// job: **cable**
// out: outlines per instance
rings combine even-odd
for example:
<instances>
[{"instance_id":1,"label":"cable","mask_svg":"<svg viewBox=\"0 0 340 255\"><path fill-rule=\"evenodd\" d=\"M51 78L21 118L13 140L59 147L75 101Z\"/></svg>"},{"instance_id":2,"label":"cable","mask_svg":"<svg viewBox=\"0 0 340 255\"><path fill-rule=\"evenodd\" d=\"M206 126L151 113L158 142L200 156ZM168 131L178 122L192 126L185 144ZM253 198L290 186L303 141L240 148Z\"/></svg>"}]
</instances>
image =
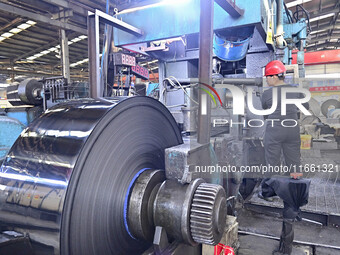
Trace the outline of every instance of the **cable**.
<instances>
[{"instance_id":1,"label":"cable","mask_svg":"<svg viewBox=\"0 0 340 255\"><path fill-rule=\"evenodd\" d=\"M299 13L301 12L305 13L307 21L308 29L308 34L312 31L310 25L310 19L309 14L303 6L299 5L296 6L296 10L293 15L293 16L296 22L298 22L299 18ZM298 9L300 8L301 10Z\"/></svg>"},{"instance_id":2,"label":"cable","mask_svg":"<svg viewBox=\"0 0 340 255\"><path fill-rule=\"evenodd\" d=\"M286 15L290 23L294 23L294 21L286 5L286 3L284 3L284 7L285 9Z\"/></svg>"},{"instance_id":3,"label":"cable","mask_svg":"<svg viewBox=\"0 0 340 255\"><path fill-rule=\"evenodd\" d=\"M168 108L183 107L184 105L184 107L188 106L185 104L180 104L176 105L166 106Z\"/></svg>"},{"instance_id":4,"label":"cable","mask_svg":"<svg viewBox=\"0 0 340 255\"><path fill-rule=\"evenodd\" d=\"M175 87L176 87L175 83L170 79L174 79L177 83L179 86L187 96L190 100L197 104L199 104L199 103L190 97L190 96L185 89L180 83L174 76L171 76L168 78L163 79L169 81L169 83Z\"/></svg>"}]
</instances>

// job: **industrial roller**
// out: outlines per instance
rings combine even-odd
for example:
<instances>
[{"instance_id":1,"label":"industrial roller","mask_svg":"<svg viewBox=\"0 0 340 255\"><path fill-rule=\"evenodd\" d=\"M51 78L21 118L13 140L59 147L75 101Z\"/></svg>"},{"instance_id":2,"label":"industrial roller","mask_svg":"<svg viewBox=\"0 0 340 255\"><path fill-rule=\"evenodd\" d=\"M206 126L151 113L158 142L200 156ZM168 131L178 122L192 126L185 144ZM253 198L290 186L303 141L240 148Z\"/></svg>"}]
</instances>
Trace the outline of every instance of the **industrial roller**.
<instances>
[{"instance_id":1,"label":"industrial roller","mask_svg":"<svg viewBox=\"0 0 340 255\"><path fill-rule=\"evenodd\" d=\"M226 213L226 194L221 186L207 183L202 179L195 179L191 183L184 185L174 180L166 180L164 168L164 149L182 143L182 138L176 123L169 111L159 101L146 97L134 97L107 100L101 99L74 100L57 105L49 109L32 123L21 135L10 150L1 168L0 175L0 220L2 224L2 230L13 230L23 234L29 238L34 250L38 254L84 255L89 254L142 254L147 251L152 251L156 225L162 228L166 233L170 243L180 243L190 247L196 246L200 243L215 244L220 240L224 230Z\"/></svg>"},{"instance_id":2,"label":"industrial roller","mask_svg":"<svg viewBox=\"0 0 340 255\"><path fill-rule=\"evenodd\" d=\"M340 107L340 101L339 101L335 99L329 99L324 102L323 102L321 106L321 110L322 114L326 117L328 116L328 111L331 109L339 109Z\"/></svg>"},{"instance_id":3,"label":"industrial roller","mask_svg":"<svg viewBox=\"0 0 340 255\"><path fill-rule=\"evenodd\" d=\"M43 85L42 82L38 81L38 80L33 78L29 78L22 81L20 83L16 82L12 83L11 85L6 88L7 92L7 98L10 103L14 106L27 105L41 105L43 101L41 95L40 96Z\"/></svg>"}]
</instances>

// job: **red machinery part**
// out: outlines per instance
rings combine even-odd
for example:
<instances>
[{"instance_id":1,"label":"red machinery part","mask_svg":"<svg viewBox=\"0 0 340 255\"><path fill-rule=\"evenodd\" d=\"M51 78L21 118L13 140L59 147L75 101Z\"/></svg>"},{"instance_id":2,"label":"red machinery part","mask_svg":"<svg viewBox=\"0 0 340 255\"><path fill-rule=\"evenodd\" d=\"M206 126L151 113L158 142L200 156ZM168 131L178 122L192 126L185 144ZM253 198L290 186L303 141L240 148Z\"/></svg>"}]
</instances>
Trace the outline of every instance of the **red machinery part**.
<instances>
[{"instance_id":1,"label":"red machinery part","mask_svg":"<svg viewBox=\"0 0 340 255\"><path fill-rule=\"evenodd\" d=\"M304 57L305 65L310 65L325 64L336 63L340 63L340 50L326 50L326 51L306 52L305 51ZM297 64L297 51L293 51L292 58L292 64Z\"/></svg>"}]
</instances>

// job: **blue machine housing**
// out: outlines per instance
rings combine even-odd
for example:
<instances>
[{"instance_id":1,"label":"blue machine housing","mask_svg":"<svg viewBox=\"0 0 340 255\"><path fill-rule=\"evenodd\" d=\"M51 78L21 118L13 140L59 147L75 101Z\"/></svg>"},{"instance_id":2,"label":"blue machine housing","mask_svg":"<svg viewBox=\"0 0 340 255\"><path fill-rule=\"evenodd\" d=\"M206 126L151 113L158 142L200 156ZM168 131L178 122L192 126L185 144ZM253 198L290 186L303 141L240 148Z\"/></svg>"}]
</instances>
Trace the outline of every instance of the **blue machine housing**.
<instances>
[{"instance_id":1,"label":"blue machine housing","mask_svg":"<svg viewBox=\"0 0 340 255\"><path fill-rule=\"evenodd\" d=\"M21 122L16 119L5 116L0 116L0 162L4 159L7 153L25 127Z\"/></svg>"},{"instance_id":2,"label":"blue machine housing","mask_svg":"<svg viewBox=\"0 0 340 255\"><path fill-rule=\"evenodd\" d=\"M225 61L233 62L234 61L238 61L244 58L247 53L250 40L254 32L254 26L248 26L241 28L235 29L231 29L225 33L221 34L222 33L215 33L214 35L213 46L214 54L219 58Z\"/></svg>"},{"instance_id":3,"label":"blue machine housing","mask_svg":"<svg viewBox=\"0 0 340 255\"><path fill-rule=\"evenodd\" d=\"M117 16L121 20L142 30L144 34L138 37L118 29L114 28L114 37L115 45L119 46L159 40L191 34L199 33L200 13L200 0L189 0L174 5L170 4L159 4L152 7L135 11L131 13L122 14ZM238 18L232 17L216 3L214 3L214 30L219 31L228 28L251 26L255 25L262 35L266 34L267 18L265 5L264 2L267 1L267 6L269 6L269 0L242 0L237 2L238 7L244 10L244 14Z\"/></svg>"},{"instance_id":4,"label":"blue machine housing","mask_svg":"<svg viewBox=\"0 0 340 255\"><path fill-rule=\"evenodd\" d=\"M0 162L3 160L7 153L21 133L28 125L42 113L42 107L16 107L14 108L9 108L5 109L2 113L3 114L0 118Z\"/></svg>"}]
</instances>

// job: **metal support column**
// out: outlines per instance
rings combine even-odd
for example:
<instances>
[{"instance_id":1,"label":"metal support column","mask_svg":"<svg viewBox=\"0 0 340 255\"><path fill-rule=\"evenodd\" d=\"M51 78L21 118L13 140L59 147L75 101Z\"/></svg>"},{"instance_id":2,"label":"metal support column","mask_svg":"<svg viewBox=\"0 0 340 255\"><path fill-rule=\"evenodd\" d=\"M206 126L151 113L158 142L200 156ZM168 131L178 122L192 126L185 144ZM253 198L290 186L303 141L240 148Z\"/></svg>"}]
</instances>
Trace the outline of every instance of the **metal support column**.
<instances>
[{"instance_id":1,"label":"metal support column","mask_svg":"<svg viewBox=\"0 0 340 255\"><path fill-rule=\"evenodd\" d=\"M89 69L90 91L90 97L95 98L97 98L101 96L100 80L99 59L99 17L91 12L88 17L88 43L89 65Z\"/></svg>"},{"instance_id":2,"label":"metal support column","mask_svg":"<svg viewBox=\"0 0 340 255\"><path fill-rule=\"evenodd\" d=\"M10 74L11 82L14 82L15 78L15 74L14 70L15 72L14 66L14 62L11 58L10 63L11 70L12 72Z\"/></svg>"},{"instance_id":3,"label":"metal support column","mask_svg":"<svg viewBox=\"0 0 340 255\"><path fill-rule=\"evenodd\" d=\"M164 104L165 104L166 100L164 97L163 91L166 85L163 84L164 80L165 76L166 78L165 69L165 63L163 61L159 60L158 62L159 82L159 101Z\"/></svg>"},{"instance_id":4,"label":"metal support column","mask_svg":"<svg viewBox=\"0 0 340 255\"><path fill-rule=\"evenodd\" d=\"M69 84L71 83L70 76L70 71L69 54L68 39L66 35L66 31L63 29L60 30L61 36L61 43L62 61L62 72L63 76L67 79L67 83Z\"/></svg>"},{"instance_id":5,"label":"metal support column","mask_svg":"<svg viewBox=\"0 0 340 255\"><path fill-rule=\"evenodd\" d=\"M100 21L106 24L117 28L134 35L139 36L143 34L143 31L130 25L103 12L96 10L95 13L88 12L88 49L89 59L90 93L90 97L95 98L102 97L103 93L103 86L99 86L101 85L99 57L99 23Z\"/></svg>"},{"instance_id":6,"label":"metal support column","mask_svg":"<svg viewBox=\"0 0 340 255\"><path fill-rule=\"evenodd\" d=\"M108 63L110 51L110 47L111 43L113 40L112 36L113 34L113 27L105 24L106 28L105 42L102 59L101 76L101 83L100 87L103 88L104 88L104 96L107 96L107 77Z\"/></svg>"},{"instance_id":7,"label":"metal support column","mask_svg":"<svg viewBox=\"0 0 340 255\"><path fill-rule=\"evenodd\" d=\"M304 57L304 53L305 55L304 51L303 42L300 42L299 52L298 50L297 55L297 61L299 72L299 78L305 78L305 74Z\"/></svg>"},{"instance_id":8,"label":"metal support column","mask_svg":"<svg viewBox=\"0 0 340 255\"><path fill-rule=\"evenodd\" d=\"M283 49L284 47L283 27L283 7L284 1L282 0L278 0L277 3L277 24L276 33L277 39L276 37L277 46L279 49Z\"/></svg>"},{"instance_id":9,"label":"metal support column","mask_svg":"<svg viewBox=\"0 0 340 255\"><path fill-rule=\"evenodd\" d=\"M212 54L213 44L213 14L214 0L200 0L200 23L199 46L199 88L204 88L204 84L211 86L212 82L212 60L213 52ZM201 89L199 89L199 101L198 124L198 143L204 144L210 142L211 108L211 100L209 96Z\"/></svg>"}]
</instances>

